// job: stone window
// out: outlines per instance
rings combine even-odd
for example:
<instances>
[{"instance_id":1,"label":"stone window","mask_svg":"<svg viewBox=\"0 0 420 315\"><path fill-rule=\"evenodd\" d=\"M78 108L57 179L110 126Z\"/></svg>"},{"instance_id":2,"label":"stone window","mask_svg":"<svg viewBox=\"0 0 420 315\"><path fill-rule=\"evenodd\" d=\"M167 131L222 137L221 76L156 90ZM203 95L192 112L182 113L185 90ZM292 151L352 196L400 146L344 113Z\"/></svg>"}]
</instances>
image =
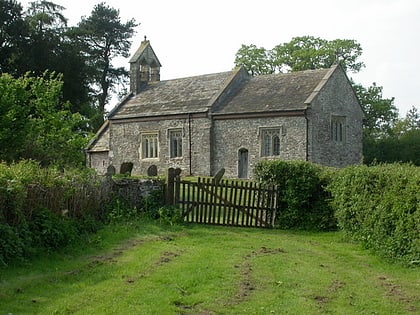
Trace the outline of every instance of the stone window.
<instances>
[{"instance_id":1,"label":"stone window","mask_svg":"<svg viewBox=\"0 0 420 315\"><path fill-rule=\"evenodd\" d=\"M158 133L145 133L141 135L141 156L143 159L152 158L157 158L158 156L158 143L159 145L158 138Z\"/></svg>"},{"instance_id":2,"label":"stone window","mask_svg":"<svg viewBox=\"0 0 420 315\"><path fill-rule=\"evenodd\" d=\"M169 142L170 158L182 157L183 153L182 146L182 129L171 129L173 130L169 130Z\"/></svg>"},{"instance_id":3,"label":"stone window","mask_svg":"<svg viewBox=\"0 0 420 315\"><path fill-rule=\"evenodd\" d=\"M280 154L280 142L281 128L263 128L260 130L261 140L261 156L279 156Z\"/></svg>"},{"instance_id":4,"label":"stone window","mask_svg":"<svg viewBox=\"0 0 420 315\"><path fill-rule=\"evenodd\" d=\"M343 116L332 116L331 119L331 137L332 141L336 142L341 143L345 142L346 138L346 118Z\"/></svg>"}]
</instances>

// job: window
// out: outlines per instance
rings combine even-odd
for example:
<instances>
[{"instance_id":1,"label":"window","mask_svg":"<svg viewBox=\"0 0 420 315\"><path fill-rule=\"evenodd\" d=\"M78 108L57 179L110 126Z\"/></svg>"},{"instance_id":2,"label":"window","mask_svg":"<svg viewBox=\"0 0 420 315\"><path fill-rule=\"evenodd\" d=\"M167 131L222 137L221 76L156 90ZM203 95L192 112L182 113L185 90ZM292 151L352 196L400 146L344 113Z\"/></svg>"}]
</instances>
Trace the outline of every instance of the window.
<instances>
[{"instance_id":1,"label":"window","mask_svg":"<svg viewBox=\"0 0 420 315\"><path fill-rule=\"evenodd\" d=\"M169 142L170 158L182 157L182 129L172 129L174 130L169 130Z\"/></svg>"},{"instance_id":2,"label":"window","mask_svg":"<svg viewBox=\"0 0 420 315\"><path fill-rule=\"evenodd\" d=\"M261 155L264 156L279 156L280 154L280 128L272 128L268 129L261 129L260 134L261 132L261 140L262 138L261 145L262 143L261 151Z\"/></svg>"},{"instance_id":3,"label":"window","mask_svg":"<svg viewBox=\"0 0 420 315\"><path fill-rule=\"evenodd\" d=\"M345 142L346 128L345 121L346 121L345 117L341 116L332 116L331 119L331 137L332 141L337 142Z\"/></svg>"},{"instance_id":4,"label":"window","mask_svg":"<svg viewBox=\"0 0 420 315\"><path fill-rule=\"evenodd\" d=\"M141 135L141 145L142 151L141 149L143 159L148 158L157 158L158 156L158 134L156 133L146 133Z\"/></svg>"}]
</instances>

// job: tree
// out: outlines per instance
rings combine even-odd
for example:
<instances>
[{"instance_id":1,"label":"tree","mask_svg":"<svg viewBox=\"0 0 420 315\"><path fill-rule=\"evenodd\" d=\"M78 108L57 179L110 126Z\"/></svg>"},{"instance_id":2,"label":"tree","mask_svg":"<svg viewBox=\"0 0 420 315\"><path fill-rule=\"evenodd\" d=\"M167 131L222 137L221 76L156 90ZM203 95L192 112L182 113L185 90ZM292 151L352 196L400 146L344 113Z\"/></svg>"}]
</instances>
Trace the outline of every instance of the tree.
<instances>
[{"instance_id":1,"label":"tree","mask_svg":"<svg viewBox=\"0 0 420 315\"><path fill-rule=\"evenodd\" d=\"M359 84L352 84L365 114L364 125L364 137L367 138L378 139L383 138L392 134L392 131L398 119L398 110L394 104L394 98L388 99L384 99L382 93L383 89L384 88L373 83L370 87L366 88Z\"/></svg>"},{"instance_id":2,"label":"tree","mask_svg":"<svg viewBox=\"0 0 420 315\"><path fill-rule=\"evenodd\" d=\"M244 65L249 73L252 75L270 74L275 72L274 62L271 55L269 51L262 47L258 48L257 46L253 45L242 45L236 54L235 63L237 65Z\"/></svg>"},{"instance_id":3,"label":"tree","mask_svg":"<svg viewBox=\"0 0 420 315\"><path fill-rule=\"evenodd\" d=\"M69 110L69 104L61 101L62 76L51 73L46 73L39 77L32 77L28 75L16 79L7 73L0 76L0 159L9 162L24 159L33 159L39 161L43 165L56 164L62 166L82 166L84 159L83 147L87 144L88 138L85 131L86 119L78 113L72 114Z\"/></svg>"},{"instance_id":4,"label":"tree","mask_svg":"<svg viewBox=\"0 0 420 315\"><path fill-rule=\"evenodd\" d=\"M28 29L23 16L22 6L13 0L0 0L0 73L8 73L15 74L19 72L20 67L19 58L23 51L22 46L26 39Z\"/></svg>"},{"instance_id":5,"label":"tree","mask_svg":"<svg viewBox=\"0 0 420 315\"><path fill-rule=\"evenodd\" d=\"M123 68L115 68L112 63L112 59L119 56L128 57L131 44L130 39L134 33L134 29L137 25L134 18L126 22L122 22L119 15L119 11L104 4L103 2L95 6L89 17L84 17L75 29L73 29L73 33L79 40L82 46L83 51L89 63L92 75L91 82L96 93L98 112L100 116L96 124L96 128L102 123L105 112L105 106L109 99L109 95L121 81L128 77L127 71Z\"/></svg>"},{"instance_id":6,"label":"tree","mask_svg":"<svg viewBox=\"0 0 420 315\"><path fill-rule=\"evenodd\" d=\"M335 63L340 62L345 69L354 72L358 72L364 67L364 63L357 60L362 55L362 49L359 43L354 40L342 39L336 39L331 41L311 36L304 36L300 37L294 37L290 42L277 45L271 51L264 48L258 48L254 45L242 45L236 54L235 63L236 67L242 65L252 74L268 74L276 72L285 72L324 68L329 68Z\"/></svg>"},{"instance_id":7,"label":"tree","mask_svg":"<svg viewBox=\"0 0 420 315\"><path fill-rule=\"evenodd\" d=\"M42 76L45 71L48 71L63 74L63 79L62 96L65 101L69 101L71 105L70 110L74 113L80 113L87 117L93 117L95 114L90 105L91 101L89 97L89 74L85 57L81 52L81 48L69 36L69 30L67 26L67 20L63 13L65 8L52 2L42 0L31 3L26 13L25 20L28 26L28 39L20 63L26 67L20 71L18 75L23 75L28 71L37 76Z\"/></svg>"}]
</instances>

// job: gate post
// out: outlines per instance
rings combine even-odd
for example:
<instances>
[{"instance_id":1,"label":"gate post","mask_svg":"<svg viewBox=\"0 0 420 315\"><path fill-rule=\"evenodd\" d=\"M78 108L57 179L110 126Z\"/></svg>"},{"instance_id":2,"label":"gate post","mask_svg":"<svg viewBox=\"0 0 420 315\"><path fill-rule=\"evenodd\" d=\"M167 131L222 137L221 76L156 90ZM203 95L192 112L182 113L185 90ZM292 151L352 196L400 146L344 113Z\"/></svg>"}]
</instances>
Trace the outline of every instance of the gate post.
<instances>
[{"instance_id":1,"label":"gate post","mask_svg":"<svg viewBox=\"0 0 420 315\"><path fill-rule=\"evenodd\" d=\"M181 171L181 169L177 168L178 169L170 168L169 167L167 174L165 197L165 201L166 205L176 205L177 202L179 198L179 181L176 182L175 179L180 175Z\"/></svg>"},{"instance_id":2,"label":"gate post","mask_svg":"<svg viewBox=\"0 0 420 315\"><path fill-rule=\"evenodd\" d=\"M174 205L174 186L175 172L174 168L169 168L167 174L165 196L165 201L166 205Z\"/></svg>"}]
</instances>

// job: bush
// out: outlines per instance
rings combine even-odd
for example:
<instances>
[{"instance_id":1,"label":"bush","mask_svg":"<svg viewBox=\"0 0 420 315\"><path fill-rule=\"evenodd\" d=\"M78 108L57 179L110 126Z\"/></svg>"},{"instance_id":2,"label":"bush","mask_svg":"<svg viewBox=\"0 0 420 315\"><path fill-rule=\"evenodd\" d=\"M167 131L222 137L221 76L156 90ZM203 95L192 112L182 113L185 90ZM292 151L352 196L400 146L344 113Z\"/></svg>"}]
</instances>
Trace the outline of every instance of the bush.
<instances>
[{"instance_id":1,"label":"bush","mask_svg":"<svg viewBox=\"0 0 420 315\"><path fill-rule=\"evenodd\" d=\"M101 217L102 207L105 202L104 197L108 195L106 191L102 191L101 181L91 171L73 170L61 170L54 168L43 168L35 161L23 161L18 163L10 164L0 163L0 260L4 265L14 261L20 261L45 250L53 250L67 245L84 233L88 233L96 230L98 226L97 219Z\"/></svg>"},{"instance_id":2,"label":"bush","mask_svg":"<svg viewBox=\"0 0 420 315\"><path fill-rule=\"evenodd\" d=\"M339 227L343 230L348 237L361 242L366 247L374 250L384 257L409 262L418 262L420 258L420 241L419 237L420 225L420 168L405 164L387 164L389 165L363 166L349 167L340 171L328 187L333 197L332 203L335 208Z\"/></svg>"},{"instance_id":3,"label":"bush","mask_svg":"<svg viewBox=\"0 0 420 315\"><path fill-rule=\"evenodd\" d=\"M290 161L272 160L259 162L255 168L255 173L257 180L269 184L277 184L279 193L279 207L276 216L276 225L281 228L288 229L333 230L336 228L336 222L332 208L328 202L329 195L324 188L330 180L331 173L329 170L308 162L300 161Z\"/></svg>"}]
</instances>

